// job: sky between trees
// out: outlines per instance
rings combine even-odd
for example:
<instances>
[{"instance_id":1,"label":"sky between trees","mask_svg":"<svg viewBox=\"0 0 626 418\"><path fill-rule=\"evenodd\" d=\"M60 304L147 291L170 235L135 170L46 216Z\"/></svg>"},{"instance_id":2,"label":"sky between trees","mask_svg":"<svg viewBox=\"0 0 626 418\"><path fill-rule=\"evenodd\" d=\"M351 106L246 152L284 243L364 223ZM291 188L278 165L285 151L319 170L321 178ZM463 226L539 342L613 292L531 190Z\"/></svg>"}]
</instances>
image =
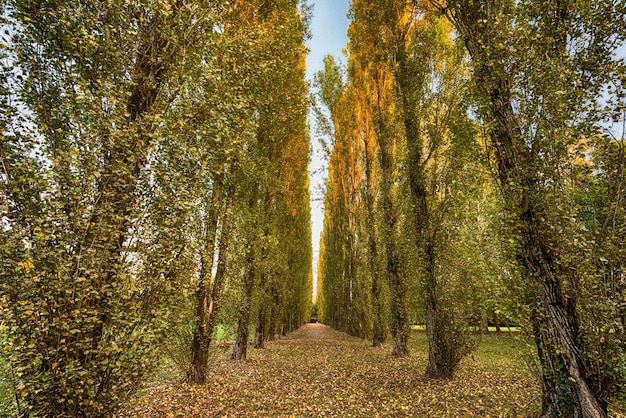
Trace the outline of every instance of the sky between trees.
<instances>
[{"instance_id":1,"label":"sky between trees","mask_svg":"<svg viewBox=\"0 0 626 418\"><path fill-rule=\"evenodd\" d=\"M329 53L337 57L343 57L343 53L347 40L347 30L349 22L348 14L349 10L349 0L316 0L311 2L313 9L310 30L312 37L305 43L309 49L307 57L307 79L312 81L313 75L324 68L323 58ZM310 188L311 196L312 222L313 252L313 261L314 281L317 276L317 261L319 257L319 240L323 224L323 196L321 190L323 186L325 165L322 159L318 143L315 139L315 133L311 131L313 152L311 156L310 166L311 184ZM313 120L309 121L313 130ZM315 297L316 288L314 284L313 288Z\"/></svg>"}]
</instances>

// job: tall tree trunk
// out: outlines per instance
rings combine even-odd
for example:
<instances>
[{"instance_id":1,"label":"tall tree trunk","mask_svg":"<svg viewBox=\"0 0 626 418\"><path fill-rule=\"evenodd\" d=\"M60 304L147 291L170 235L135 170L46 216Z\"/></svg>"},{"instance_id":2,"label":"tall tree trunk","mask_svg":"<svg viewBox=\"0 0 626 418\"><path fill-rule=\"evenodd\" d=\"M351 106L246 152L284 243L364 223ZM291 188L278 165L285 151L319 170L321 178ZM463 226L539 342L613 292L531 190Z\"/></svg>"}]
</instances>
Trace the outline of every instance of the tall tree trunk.
<instances>
[{"instance_id":1,"label":"tall tree trunk","mask_svg":"<svg viewBox=\"0 0 626 418\"><path fill-rule=\"evenodd\" d=\"M368 214L370 229L368 238L369 256L369 266L372 277L371 290L373 318L373 330L372 347L379 347L386 341L386 332L384 324L382 294L382 285L380 272L378 266L378 253L375 232L374 234L375 227L373 214Z\"/></svg>"},{"instance_id":2,"label":"tall tree trunk","mask_svg":"<svg viewBox=\"0 0 626 418\"><path fill-rule=\"evenodd\" d=\"M415 225L415 242L423 256L425 293L426 327L429 346L429 353L426 376L433 378L451 378L462 357L463 348L459 331L454 325L454 318L446 312L440 300L440 286L437 279L436 262L435 231L431 221L431 211L427 187L427 175L424 155L425 145L429 146L428 153L433 154L437 146L436 138L430 137L428 144L420 131L419 120L419 99L424 90L423 84L427 81L426 73L416 76L410 71L404 36L396 41L394 52L396 89L400 98L403 124L407 142L407 163L409 174L409 186L413 201L413 214Z\"/></svg>"},{"instance_id":3,"label":"tall tree trunk","mask_svg":"<svg viewBox=\"0 0 626 418\"><path fill-rule=\"evenodd\" d=\"M212 315L213 305L208 303L211 296L211 279L215 255L214 251L219 219L219 214L222 196L223 174L220 174L215 180L210 205L210 210L205 223L204 246L201 251L200 257L201 267L200 275L195 294L196 305L195 309L193 341L191 346L192 358L191 367L188 373L189 382L193 384L203 384L205 380L209 346L211 336L208 331L210 319Z\"/></svg>"},{"instance_id":4,"label":"tall tree trunk","mask_svg":"<svg viewBox=\"0 0 626 418\"><path fill-rule=\"evenodd\" d=\"M347 309L348 325L346 332L350 335L360 337L363 332L362 322L363 310L355 303L360 300L354 296L358 289L357 290L358 283L356 273L356 253L355 232L356 228L351 225L347 240L348 246L346 257L346 277L348 297L347 300L348 304Z\"/></svg>"},{"instance_id":5,"label":"tall tree trunk","mask_svg":"<svg viewBox=\"0 0 626 418\"><path fill-rule=\"evenodd\" d=\"M272 289L272 298L273 302L271 306L271 315L270 315L268 328L269 335L267 336L269 341L274 341L277 334L279 334L281 318L280 305L280 298L277 290L274 286Z\"/></svg>"},{"instance_id":6,"label":"tall tree trunk","mask_svg":"<svg viewBox=\"0 0 626 418\"><path fill-rule=\"evenodd\" d=\"M381 347L386 339L382 306L381 283L380 274L377 272L372 275L372 285L371 290L372 294L373 316L373 330L372 347Z\"/></svg>"},{"instance_id":7,"label":"tall tree trunk","mask_svg":"<svg viewBox=\"0 0 626 418\"><path fill-rule=\"evenodd\" d=\"M235 182L231 181L227 195L221 223L221 229L219 241L217 270L211 286L209 278L213 271L214 250L218 220L217 213L221 204L221 190L223 179L223 174L216 181L207 228L206 248L202 255L202 266L201 279L196 292L196 311L193 342L192 343L192 362L188 375L190 384L203 384L206 380L209 353L215 322L215 317L218 312L224 285L224 281L226 270L226 261L230 238L232 209L235 189Z\"/></svg>"},{"instance_id":8,"label":"tall tree trunk","mask_svg":"<svg viewBox=\"0 0 626 418\"><path fill-rule=\"evenodd\" d=\"M373 316L372 321L373 328L372 343L372 347L380 347L385 340L385 332L381 298L382 288L380 273L378 266L378 251L376 239L376 226L375 207L374 202L376 197L376 193L374 187L374 177L372 166L374 157L371 152L369 140L366 139L364 144L365 156L365 192L366 228L368 236L368 257L370 273L372 278L371 287L372 312Z\"/></svg>"},{"instance_id":9,"label":"tall tree trunk","mask_svg":"<svg viewBox=\"0 0 626 418\"><path fill-rule=\"evenodd\" d=\"M253 191L248 204L250 214L255 218L251 223L250 231L247 231L248 237L246 260L246 270L243 276L243 299L240 305L236 340L233 346L233 350L231 355L231 359L241 361L246 360L249 337L249 326L251 314L252 299L256 275L256 252L255 247L254 234L257 229L257 222L256 217L258 210L258 199L260 184L257 182L253 187Z\"/></svg>"},{"instance_id":10,"label":"tall tree trunk","mask_svg":"<svg viewBox=\"0 0 626 418\"><path fill-rule=\"evenodd\" d=\"M267 315L270 310L266 306L269 300L268 293L270 285L268 282L268 276L271 277L266 271L262 271L259 276L258 291L260 295L260 303L257 320L254 343L254 348L263 348L266 339L267 321ZM269 184L265 184L264 199L263 208L264 206L263 235L264 236L261 252L261 265L267 265L266 261L268 258L268 249L266 246L271 233L269 223L272 218L272 210L275 206L270 192L270 188Z\"/></svg>"},{"instance_id":11,"label":"tall tree trunk","mask_svg":"<svg viewBox=\"0 0 626 418\"><path fill-rule=\"evenodd\" d=\"M125 247L131 227L137 196L136 191L140 176L141 168L145 166L152 140L152 129L149 124L141 122L144 117L152 111L157 100L159 90L165 81L170 63L167 58L169 41L162 35L165 23L160 16L154 16L142 30L142 34L138 44L135 66L130 73L133 81L128 92L129 98L127 105L128 121L128 134L133 136L133 143L128 142L130 137L123 135L113 135L106 133L107 138L103 139L103 153L104 167L98 183L98 194L92 217L84 232L80 251L83 255L76 258L75 277L85 277L91 280L95 298L88 302L101 312L99 322L95 323L91 331L92 347L97 349L105 328L110 323L109 299L121 266L124 261ZM89 354L80 354L86 359Z\"/></svg>"},{"instance_id":12,"label":"tall tree trunk","mask_svg":"<svg viewBox=\"0 0 626 418\"><path fill-rule=\"evenodd\" d=\"M272 305L270 314L268 319L267 330L267 335L266 337L267 341L274 341L276 332L277 323L276 318L276 306Z\"/></svg>"},{"instance_id":13,"label":"tall tree trunk","mask_svg":"<svg viewBox=\"0 0 626 418\"><path fill-rule=\"evenodd\" d=\"M380 146L379 153L383 180L381 187L383 220L384 226L384 238L386 253L386 269L390 292L391 322L391 330L393 341L392 355L405 358L408 354L408 318L406 304L406 290L402 279L399 275L399 259L396 247L396 234L397 214L392 195L393 173L394 168L393 157L393 140L387 128L385 111L380 104L380 96L379 101L377 120L377 136Z\"/></svg>"},{"instance_id":14,"label":"tall tree trunk","mask_svg":"<svg viewBox=\"0 0 626 418\"><path fill-rule=\"evenodd\" d=\"M465 352L458 331L454 325L454 318L446 311L446 307L441 306L442 302L438 294L439 288L437 281L434 250L431 245L426 245L426 285L425 294L426 316L426 327L429 343L429 353L427 367L425 373L427 377L434 378L448 379L452 377Z\"/></svg>"},{"instance_id":15,"label":"tall tree trunk","mask_svg":"<svg viewBox=\"0 0 626 418\"><path fill-rule=\"evenodd\" d=\"M369 263L370 273L372 275L371 290L373 321L372 347L380 347L385 342L386 336L384 324L382 298L382 288L381 277L378 265L378 251L376 242L374 209L371 203L371 197L367 197L367 203L368 235ZM373 186L369 185L368 189Z\"/></svg>"},{"instance_id":16,"label":"tall tree trunk","mask_svg":"<svg viewBox=\"0 0 626 418\"><path fill-rule=\"evenodd\" d=\"M247 349L249 338L249 325L251 313L251 306L255 275L255 262L254 251L252 248L248 250L248 254L246 258L247 269L244 275L243 301L240 307L239 314L236 340L233 346L233 350L230 359L242 361L246 360L247 356Z\"/></svg>"},{"instance_id":17,"label":"tall tree trunk","mask_svg":"<svg viewBox=\"0 0 626 418\"><path fill-rule=\"evenodd\" d=\"M507 209L515 219L520 241L519 262L526 274L529 289L535 291L539 301L532 318L533 329L542 369L543 407L542 418L559 417L585 418L607 417L607 404L594 389L587 378L593 374L585 355L585 348L580 337L575 297L564 292L561 280L567 279L567 274L559 269L560 256L549 248L549 226L541 224L544 213L543 205L549 205L546 194L533 169L537 158L522 138L520 126L512 105L510 80L501 56L484 56L485 45L492 51L498 51L491 40L475 28L481 27L478 20L486 18L493 23L494 16L477 8L481 5L467 4L462 0L452 10L454 23L463 37L473 61L477 88L484 96L487 117L491 125L491 139L497 161L499 179Z\"/></svg>"},{"instance_id":18,"label":"tall tree trunk","mask_svg":"<svg viewBox=\"0 0 626 418\"><path fill-rule=\"evenodd\" d=\"M265 331L267 322L266 319L266 308L263 302L261 302L261 306L259 308L258 313L256 330L255 334L254 347L258 349L264 348L264 344L266 337Z\"/></svg>"}]
</instances>

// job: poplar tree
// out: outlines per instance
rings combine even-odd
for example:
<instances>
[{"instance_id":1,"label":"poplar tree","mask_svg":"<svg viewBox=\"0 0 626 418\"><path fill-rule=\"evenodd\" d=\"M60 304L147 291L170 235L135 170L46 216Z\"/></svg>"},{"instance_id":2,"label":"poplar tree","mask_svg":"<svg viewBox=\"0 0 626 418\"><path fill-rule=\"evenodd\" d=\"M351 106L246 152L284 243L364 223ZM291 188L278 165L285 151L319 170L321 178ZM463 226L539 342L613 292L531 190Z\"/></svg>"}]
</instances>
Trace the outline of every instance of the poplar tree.
<instances>
[{"instance_id":1,"label":"poplar tree","mask_svg":"<svg viewBox=\"0 0 626 418\"><path fill-rule=\"evenodd\" d=\"M425 3L389 0L384 2L357 1L353 3L353 21L350 31L350 54L358 70L351 74L365 96L370 96L369 113L358 114L374 127L379 148L381 177L380 202L386 241L387 266L391 296L392 330L394 336L394 353L406 354L406 335L408 312L405 302L407 289L415 286L408 271L401 272L393 235L396 228L414 227L413 239L419 258L415 265L423 288L430 353L427 374L432 377L450 377L469 346L464 330L465 319L454 307L454 298L448 297L453 272L443 268L438 260L447 250L452 239L444 227L452 199L451 190L455 177L467 161L459 151L462 147L476 148L465 109L461 105L465 77L462 51L454 43L448 23L432 15ZM382 111L380 90L376 92L376 85L386 73L389 99L387 118ZM399 207L394 208L390 193L394 183L401 189L407 184L410 199L397 198ZM395 170L407 180L392 180ZM403 214L403 207L409 207L412 214ZM455 140L464 146L454 146Z\"/></svg>"},{"instance_id":2,"label":"poplar tree","mask_svg":"<svg viewBox=\"0 0 626 418\"><path fill-rule=\"evenodd\" d=\"M271 4L264 2L251 2L241 6L248 10L245 18L259 26L258 38L263 45L255 65L261 67L263 76L255 81L254 112L256 120L255 140L249 149L249 165L247 171L247 204L242 232L246 253L236 339L231 358L245 361L251 323L256 312L257 347L261 347L268 330L272 333L279 327L283 334L294 330L303 324L311 303L302 302L304 293L310 288L310 269L294 271L295 267L302 268L310 254L311 244L304 245L300 254L284 241L290 237L296 238L295 244L306 238L311 226L302 225L302 217L311 212L308 204L293 211L293 205L284 207L292 199L301 202L306 193L303 183L308 167L308 136L306 132L306 89L304 85L304 51L305 21L297 7L298 1L285 0ZM298 254L298 260L289 260L292 265L282 269L288 256ZM283 164L293 163L294 176L289 176ZM298 309L292 316L287 308L295 305ZM284 225L292 226L291 232L280 229ZM295 290L289 281L296 279ZM294 228L297 236L293 236Z\"/></svg>"},{"instance_id":3,"label":"poplar tree","mask_svg":"<svg viewBox=\"0 0 626 418\"><path fill-rule=\"evenodd\" d=\"M626 10L622 1L551 1L495 2L449 1L438 5L451 19L471 55L476 100L480 115L489 130L492 156L517 247L517 258L522 270L535 338L542 370L543 406L542 416L592 417L607 416L607 403L615 386L610 382L617 376L595 359L593 337L603 326L584 313L585 297L598 297L597 293L588 294L584 289L598 288L597 274L582 267L586 258L591 256L571 196L572 184L568 179L575 156L572 146L587 136L598 135L597 123L603 115L599 98L608 83L621 85L619 72L623 73L623 65L612 54L625 36L624 27L613 23L623 21Z\"/></svg>"},{"instance_id":4,"label":"poplar tree","mask_svg":"<svg viewBox=\"0 0 626 418\"><path fill-rule=\"evenodd\" d=\"M354 89L346 85L344 72L331 55L325 58L325 70L316 75L319 97L330 113L332 129L332 146L329 157L329 173L324 204L325 210L325 226L322 238L324 243L323 260L323 267L320 273L325 284L325 311L330 315L329 322L334 328L362 337L369 335L369 309L364 309L369 305L365 282L361 270L360 255L362 247L358 239L362 226L359 220L364 210L361 198L363 174L361 166L362 152L362 143L357 133L357 121L354 117L355 100Z\"/></svg>"},{"instance_id":5,"label":"poplar tree","mask_svg":"<svg viewBox=\"0 0 626 418\"><path fill-rule=\"evenodd\" d=\"M2 143L2 267L0 274L0 302L9 333L4 349L9 352L20 415L69 416L110 416L152 370L170 313L167 302L183 272L185 249L180 232L185 229L186 207L170 204L149 192L158 173L153 158L156 150L164 146L164 121L178 95L181 77L197 66L199 54L213 38L213 9L206 3L181 1L173 3L104 1L95 3L11 1L3 3L7 24L14 37L7 50L14 69L5 75L5 104L11 108ZM154 219L162 223L155 230Z\"/></svg>"}]
</instances>

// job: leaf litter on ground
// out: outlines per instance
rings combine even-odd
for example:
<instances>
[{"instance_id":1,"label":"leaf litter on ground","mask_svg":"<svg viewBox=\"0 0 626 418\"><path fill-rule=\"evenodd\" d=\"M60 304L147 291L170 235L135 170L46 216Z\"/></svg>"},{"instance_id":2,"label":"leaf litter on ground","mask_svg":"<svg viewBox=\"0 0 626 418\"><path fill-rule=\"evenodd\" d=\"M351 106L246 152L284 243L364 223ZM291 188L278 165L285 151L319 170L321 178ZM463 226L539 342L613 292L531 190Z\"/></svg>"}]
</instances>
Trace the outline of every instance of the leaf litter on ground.
<instances>
[{"instance_id":1,"label":"leaf litter on ground","mask_svg":"<svg viewBox=\"0 0 626 418\"><path fill-rule=\"evenodd\" d=\"M147 388L127 407L124 416L145 417L298 417L312 416L339 417L518 417L537 416L540 408L540 385L524 363L524 343L508 336L484 337L476 351L464 359L458 372L452 380L431 380L424 377L428 347L424 333L413 332L410 357L399 359L391 356L389 346L374 349L364 340L350 337L320 324L308 324L295 333L267 344L265 349L250 349L246 362L231 361L225 357L217 360L206 385L190 386L184 383L160 382Z\"/></svg>"}]
</instances>

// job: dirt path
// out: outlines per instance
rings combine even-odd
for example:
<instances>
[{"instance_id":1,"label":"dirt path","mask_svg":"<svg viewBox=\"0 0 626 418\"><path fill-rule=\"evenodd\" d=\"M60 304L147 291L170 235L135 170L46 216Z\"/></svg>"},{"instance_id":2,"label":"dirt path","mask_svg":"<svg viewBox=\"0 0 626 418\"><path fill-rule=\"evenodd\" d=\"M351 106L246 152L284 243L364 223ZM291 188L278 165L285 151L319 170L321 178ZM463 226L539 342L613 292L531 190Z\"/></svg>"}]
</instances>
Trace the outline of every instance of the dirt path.
<instances>
[{"instance_id":1,"label":"dirt path","mask_svg":"<svg viewBox=\"0 0 626 418\"><path fill-rule=\"evenodd\" d=\"M307 324L300 330L293 334L293 337L306 340L326 340L336 338L336 334L328 327L319 323L310 323L312 324Z\"/></svg>"},{"instance_id":2,"label":"dirt path","mask_svg":"<svg viewBox=\"0 0 626 418\"><path fill-rule=\"evenodd\" d=\"M347 416L364 417L383 416L432 417L529 415L529 408L537 407L533 399L539 393L534 379L522 370L514 348L497 360L489 353L474 355L474 360L468 359L458 376L452 381L432 381L422 378L426 360L426 343L423 336L415 335L411 346L412 355L404 360L390 357L389 347L378 349L369 347L368 342L349 337L320 324L309 324L289 336L267 344L266 348L261 350L250 349L248 362L222 360L217 363L207 385L192 387L182 384L159 384L149 389L134 403L125 416L132 417L232 417Z\"/></svg>"}]
</instances>

